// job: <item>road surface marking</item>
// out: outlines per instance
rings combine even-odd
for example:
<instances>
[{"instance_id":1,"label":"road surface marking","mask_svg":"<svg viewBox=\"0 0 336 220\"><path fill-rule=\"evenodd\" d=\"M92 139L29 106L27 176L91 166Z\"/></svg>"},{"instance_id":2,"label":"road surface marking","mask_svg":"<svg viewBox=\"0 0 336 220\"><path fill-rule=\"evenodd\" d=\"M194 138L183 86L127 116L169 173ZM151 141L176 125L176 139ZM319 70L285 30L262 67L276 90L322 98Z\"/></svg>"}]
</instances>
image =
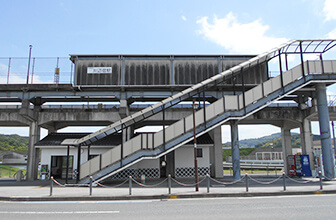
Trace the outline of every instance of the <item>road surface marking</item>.
<instances>
[{"instance_id":1,"label":"road surface marking","mask_svg":"<svg viewBox=\"0 0 336 220\"><path fill-rule=\"evenodd\" d=\"M53 212L43 212L25 211L19 212L21 211L0 211L0 214L33 214L31 215L38 214L57 214L118 214L121 212L119 211L71 211Z\"/></svg>"},{"instance_id":2,"label":"road surface marking","mask_svg":"<svg viewBox=\"0 0 336 220\"><path fill-rule=\"evenodd\" d=\"M114 204L133 203L151 203L156 200L119 200L112 200L110 201L29 201L25 202L11 201L0 201L0 205L2 203L11 203L28 204L89 204Z\"/></svg>"}]
</instances>

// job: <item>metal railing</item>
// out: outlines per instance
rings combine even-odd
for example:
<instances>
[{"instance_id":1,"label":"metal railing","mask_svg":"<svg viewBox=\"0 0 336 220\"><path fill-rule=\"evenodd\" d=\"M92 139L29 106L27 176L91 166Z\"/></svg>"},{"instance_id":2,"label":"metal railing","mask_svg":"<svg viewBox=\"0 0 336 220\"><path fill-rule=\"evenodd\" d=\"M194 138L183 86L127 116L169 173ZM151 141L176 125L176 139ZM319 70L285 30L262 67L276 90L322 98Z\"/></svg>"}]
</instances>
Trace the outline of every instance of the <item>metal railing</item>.
<instances>
[{"instance_id":1,"label":"metal railing","mask_svg":"<svg viewBox=\"0 0 336 220\"><path fill-rule=\"evenodd\" d=\"M94 180L92 176L90 176L90 182L87 184L61 184L51 176L50 183L50 196L53 196L53 192L54 184L60 187L89 187L89 195L92 196L94 187L110 188L113 189L122 187L128 189L128 195L132 196L133 184L135 184L143 188L167 188L167 195L172 195L173 183L174 183L176 187L194 187L199 184L203 183L203 187L206 187L206 192L210 194L211 187L219 187L232 186L244 188L246 193L248 193L251 187L250 183L252 182L258 185L262 185L266 187L277 183L279 187L283 188L283 192L287 191L289 181L293 184L299 184L301 185L310 184L313 186L318 186L316 190L323 191L323 180L328 181L332 181L324 176L319 172L318 180L309 179L296 178L286 175L284 171L281 175L268 181L258 179L246 173L238 180L231 181L227 182L217 179L213 178L208 174L195 183L187 183L182 180L178 180L170 175L166 178L157 183L153 184L145 184L145 178L139 181L135 179L131 176L127 179L120 183L115 185L106 185ZM188 190L188 194L190 194L190 190ZM216 193L218 194L218 189Z\"/></svg>"},{"instance_id":2,"label":"metal railing","mask_svg":"<svg viewBox=\"0 0 336 220\"><path fill-rule=\"evenodd\" d=\"M80 169L81 171L80 179L104 169L112 169L111 165L118 162L120 167L126 168L125 164L130 164L142 160L142 157L154 158L162 152L170 148L170 144L175 149L193 137L188 133L193 129L192 115L190 115L162 130L154 134L141 134L122 144L117 146L101 155L101 157L97 157L82 164ZM196 119L195 126L199 128L204 127L197 132L204 132L216 123L223 123L230 118L231 113L243 111L241 116L235 114L235 118L244 117L250 112L267 106L267 103L257 102L263 98L270 99L273 93L275 101L281 94L274 95L274 92L283 90L284 86L288 86L295 81L302 79L301 64L292 69L253 88L240 95L233 95L225 96L205 108L198 110L195 114ZM311 73L321 73L322 69L320 61L307 61L302 65L307 66L305 76ZM333 66L336 70L336 61L324 61L324 73L333 73ZM128 117L124 120L134 119L131 123L137 122L140 116L147 113L150 109L146 109ZM110 129L117 126L123 127L122 120L112 125L107 129L102 129L99 133L104 133L103 137L113 132ZM97 134L87 135L88 139L95 137ZM292 91L300 87L296 86L289 91ZM137 157L134 153L138 153ZM84 141L83 139L78 141ZM123 161L125 159L128 161Z\"/></svg>"},{"instance_id":3,"label":"metal railing","mask_svg":"<svg viewBox=\"0 0 336 220\"><path fill-rule=\"evenodd\" d=\"M29 58L17 57L10 57L8 58L0 57L0 84L55 84L55 76L59 75L58 76L58 83L68 84L72 84L73 80L74 72L74 66L68 57L32 57L30 61L30 68L28 69ZM56 68L59 68L59 72L56 71Z\"/></svg>"}]
</instances>

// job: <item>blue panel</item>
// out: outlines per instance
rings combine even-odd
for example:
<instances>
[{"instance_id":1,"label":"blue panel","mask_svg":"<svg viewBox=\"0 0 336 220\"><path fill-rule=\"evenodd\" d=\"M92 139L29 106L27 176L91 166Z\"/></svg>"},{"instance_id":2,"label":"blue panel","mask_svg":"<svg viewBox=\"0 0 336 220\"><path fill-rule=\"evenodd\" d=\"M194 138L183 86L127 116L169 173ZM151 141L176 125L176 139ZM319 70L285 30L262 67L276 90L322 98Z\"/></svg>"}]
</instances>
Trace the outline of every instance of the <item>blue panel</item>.
<instances>
[{"instance_id":1,"label":"blue panel","mask_svg":"<svg viewBox=\"0 0 336 220\"><path fill-rule=\"evenodd\" d=\"M301 155L302 172L302 176L312 176L311 171L310 164L309 155Z\"/></svg>"}]
</instances>

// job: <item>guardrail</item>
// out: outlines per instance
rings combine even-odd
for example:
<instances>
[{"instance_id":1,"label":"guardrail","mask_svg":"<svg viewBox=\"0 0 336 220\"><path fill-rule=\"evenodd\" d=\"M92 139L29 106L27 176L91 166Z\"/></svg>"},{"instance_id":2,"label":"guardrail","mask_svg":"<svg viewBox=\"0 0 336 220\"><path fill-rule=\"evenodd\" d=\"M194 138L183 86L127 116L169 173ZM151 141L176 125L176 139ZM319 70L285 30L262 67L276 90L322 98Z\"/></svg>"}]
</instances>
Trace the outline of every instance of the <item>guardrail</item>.
<instances>
[{"instance_id":1,"label":"guardrail","mask_svg":"<svg viewBox=\"0 0 336 220\"><path fill-rule=\"evenodd\" d=\"M282 164L262 164L244 163L240 163L240 168L246 170L260 169L261 170L279 170L283 169L284 165ZM232 169L232 163L230 162L224 162L223 164L223 168L226 169Z\"/></svg>"},{"instance_id":2,"label":"guardrail","mask_svg":"<svg viewBox=\"0 0 336 220\"><path fill-rule=\"evenodd\" d=\"M243 164L251 164L255 165L259 164L264 165L283 165L284 163L284 161L282 160L240 160L240 163Z\"/></svg>"}]
</instances>

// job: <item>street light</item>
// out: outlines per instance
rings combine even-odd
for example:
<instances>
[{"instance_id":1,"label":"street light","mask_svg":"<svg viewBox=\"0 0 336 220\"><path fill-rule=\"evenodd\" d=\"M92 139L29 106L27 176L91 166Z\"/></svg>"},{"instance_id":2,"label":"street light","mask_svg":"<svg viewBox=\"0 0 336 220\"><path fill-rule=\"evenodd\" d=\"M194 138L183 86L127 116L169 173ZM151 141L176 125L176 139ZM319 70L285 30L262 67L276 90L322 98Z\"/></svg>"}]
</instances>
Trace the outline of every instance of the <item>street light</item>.
<instances>
[{"instance_id":1,"label":"street light","mask_svg":"<svg viewBox=\"0 0 336 220\"><path fill-rule=\"evenodd\" d=\"M271 149L271 160L273 160L273 143L270 143Z\"/></svg>"},{"instance_id":2,"label":"street light","mask_svg":"<svg viewBox=\"0 0 336 220\"><path fill-rule=\"evenodd\" d=\"M195 111L198 107L194 99L193 101L193 123L194 139L194 161L195 177L195 191L199 191L198 171L197 154L197 149L196 132L196 128L195 115Z\"/></svg>"}]
</instances>

